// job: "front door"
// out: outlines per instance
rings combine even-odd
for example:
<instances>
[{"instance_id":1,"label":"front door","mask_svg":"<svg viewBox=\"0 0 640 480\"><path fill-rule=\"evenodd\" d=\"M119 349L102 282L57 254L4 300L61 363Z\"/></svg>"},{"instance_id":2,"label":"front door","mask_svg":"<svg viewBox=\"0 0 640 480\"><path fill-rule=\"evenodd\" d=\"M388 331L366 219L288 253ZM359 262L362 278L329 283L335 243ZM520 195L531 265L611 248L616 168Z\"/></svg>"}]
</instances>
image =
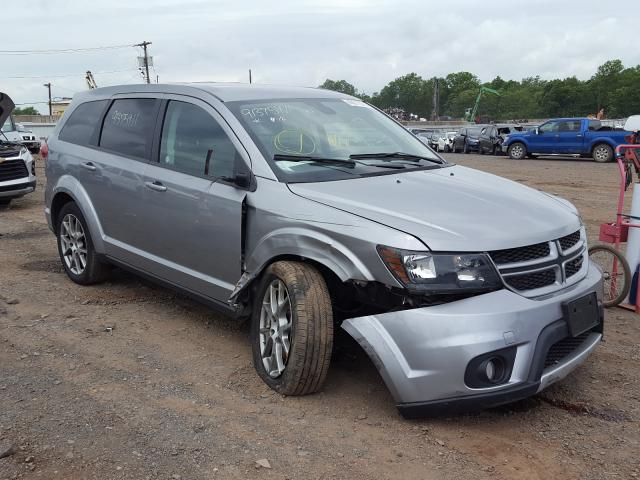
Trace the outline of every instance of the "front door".
<instances>
[{"instance_id":1,"label":"front door","mask_svg":"<svg viewBox=\"0 0 640 480\"><path fill-rule=\"evenodd\" d=\"M556 136L558 153L579 153L582 149L583 140L582 129L582 121L579 119L572 119L568 120L559 121Z\"/></svg>"},{"instance_id":2,"label":"front door","mask_svg":"<svg viewBox=\"0 0 640 480\"><path fill-rule=\"evenodd\" d=\"M184 100L179 97L172 97L163 105L164 115L160 134L158 159L148 165L144 175L145 209L144 229L148 232L145 248L150 260L149 269L154 275L194 292L223 302L228 299L242 272L241 245L242 209L246 192L224 180L232 177L239 165L247 165L245 159L238 153L240 145L230 138L228 127L223 128L220 116L207 104L192 99Z\"/></svg>"},{"instance_id":3,"label":"front door","mask_svg":"<svg viewBox=\"0 0 640 480\"><path fill-rule=\"evenodd\" d=\"M537 130L537 135L534 131L529 137L529 149L531 153L554 153L554 145L556 141L555 134L556 136L556 122L551 121L543 124Z\"/></svg>"}]
</instances>

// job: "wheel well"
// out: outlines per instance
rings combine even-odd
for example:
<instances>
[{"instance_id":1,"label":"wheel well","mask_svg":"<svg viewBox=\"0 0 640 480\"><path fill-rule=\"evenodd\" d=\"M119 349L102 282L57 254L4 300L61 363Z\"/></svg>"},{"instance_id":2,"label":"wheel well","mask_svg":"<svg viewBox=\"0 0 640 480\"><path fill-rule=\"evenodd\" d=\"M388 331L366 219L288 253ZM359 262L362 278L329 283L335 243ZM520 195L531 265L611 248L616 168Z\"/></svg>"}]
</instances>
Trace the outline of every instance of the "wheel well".
<instances>
[{"instance_id":1,"label":"wheel well","mask_svg":"<svg viewBox=\"0 0 640 480\"><path fill-rule=\"evenodd\" d=\"M73 202L74 200L71 196L64 192L60 192L53 197L51 208L51 218L54 230L58 229L57 228L58 220L58 215L61 210L63 206L70 202Z\"/></svg>"},{"instance_id":2,"label":"wheel well","mask_svg":"<svg viewBox=\"0 0 640 480\"><path fill-rule=\"evenodd\" d=\"M332 302L339 298L342 291L341 287L345 285L339 277L330 268L319 262L308 258L295 255L281 255L271 259L263 267L251 282L247 289L247 295L244 301L250 305L255 297L257 288L260 282L260 279L269 266L279 261L291 261L308 264L316 268L323 278L326 284L330 294Z\"/></svg>"}]
</instances>

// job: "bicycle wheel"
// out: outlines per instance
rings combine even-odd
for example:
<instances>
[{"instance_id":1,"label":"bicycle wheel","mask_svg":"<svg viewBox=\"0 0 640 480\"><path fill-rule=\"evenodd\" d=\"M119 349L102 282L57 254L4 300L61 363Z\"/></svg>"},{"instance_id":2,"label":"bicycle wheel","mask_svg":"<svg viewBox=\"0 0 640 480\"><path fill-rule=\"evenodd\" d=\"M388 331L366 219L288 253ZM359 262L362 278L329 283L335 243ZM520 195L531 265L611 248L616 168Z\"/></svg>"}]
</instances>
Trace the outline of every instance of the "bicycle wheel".
<instances>
[{"instance_id":1,"label":"bicycle wheel","mask_svg":"<svg viewBox=\"0 0 640 480\"><path fill-rule=\"evenodd\" d=\"M603 306L608 307L615 306L622 302L627 296L630 290L632 277L629 265L622 253L608 245L595 245L589 249L589 258L603 271L603 287L604 291Z\"/></svg>"}]
</instances>

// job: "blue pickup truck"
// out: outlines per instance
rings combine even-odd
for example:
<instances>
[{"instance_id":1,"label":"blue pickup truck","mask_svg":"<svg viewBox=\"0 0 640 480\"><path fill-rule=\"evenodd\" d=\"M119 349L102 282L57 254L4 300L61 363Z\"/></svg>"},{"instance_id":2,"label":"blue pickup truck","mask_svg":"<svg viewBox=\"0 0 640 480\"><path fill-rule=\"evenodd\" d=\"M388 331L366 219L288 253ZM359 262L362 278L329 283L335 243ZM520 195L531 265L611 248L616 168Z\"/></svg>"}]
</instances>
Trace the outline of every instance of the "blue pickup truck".
<instances>
[{"instance_id":1,"label":"blue pickup truck","mask_svg":"<svg viewBox=\"0 0 640 480\"><path fill-rule=\"evenodd\" d=\"M610 162L614 157L614 150L619 145L625 143L625 137L631 133L603 126L599 120L586 118L563 118L550 120L530 131L516 132L507 136L502 145L502 151L506 153L513 159L534 158L538 155L561 154L570 154L591 157L598 162Z\"/></svg>"}]
</instances>

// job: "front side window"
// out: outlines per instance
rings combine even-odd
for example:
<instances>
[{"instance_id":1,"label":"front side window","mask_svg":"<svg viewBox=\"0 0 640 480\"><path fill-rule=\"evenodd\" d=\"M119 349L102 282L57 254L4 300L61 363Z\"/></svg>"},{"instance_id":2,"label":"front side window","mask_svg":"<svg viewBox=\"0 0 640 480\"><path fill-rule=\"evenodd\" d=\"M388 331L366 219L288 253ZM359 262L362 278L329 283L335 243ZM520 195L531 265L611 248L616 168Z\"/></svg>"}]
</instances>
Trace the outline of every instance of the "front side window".
<instances>
[{"instance_id":1,"label":"front side window","mask_svg":"<svg viewBox=\"0 0 640 480\"><path fill-rule=\"evenodd\" d=\"M225 132L214 118L203 109L193 104L177 101L169 101L163 125L160 152L160 164L187 174L199 176L207 175L215 177L232 177L236 158L236 150L233 144Z\"/></svg>"},{"instance_id":2,"label":"front side window","mask_svg":"<svg viewBox=\"0 0 640 480\"><path fill-rule=\"evenodd\" d=\"M141 99L118 99L113 102L104 120L100 142L100 147L128 156L149 160L159 101L155 99L143 98Z\"/></svg>"},{"instance_id":3,"label":"front side window","mask_svg":"<svg viewBox=\"0 0 640 480\"><path fill-rule=\"evenodd\" d=\"M557 130L557 123L555 122L548 122L539 127L539 132L544 133L549 133Z\"/></svg>"},{"instance_id":4,"label":"front side window","mask_svg":"<svg viewBox=\"0 0 640 480\"><path fill-rule=\"evenodd\" d=\"M286 98L268 100L227 102L226 105L241 123L269 163L279 180L287 182L310 182L348 179L374 174L399 173L413 168L441 166L446 162L403 127L385 115L364 102L355 99L329 98ZM390 154L395 152L422 158L381 157L374 154Z\"/></svg>"},{"instance_id":5,"label":"front side window","mask_svg":"<svg viewBox=\"0 0 640 480\"><path fill-rule=\"evenodd\" d=\"M63 127L59 135L59 139L63 141L80 145L88 145L90 142L101 119L102 113L107 104L107 100L87 102L80 105L73 111Z\"/></svg>"}]
</instances>

